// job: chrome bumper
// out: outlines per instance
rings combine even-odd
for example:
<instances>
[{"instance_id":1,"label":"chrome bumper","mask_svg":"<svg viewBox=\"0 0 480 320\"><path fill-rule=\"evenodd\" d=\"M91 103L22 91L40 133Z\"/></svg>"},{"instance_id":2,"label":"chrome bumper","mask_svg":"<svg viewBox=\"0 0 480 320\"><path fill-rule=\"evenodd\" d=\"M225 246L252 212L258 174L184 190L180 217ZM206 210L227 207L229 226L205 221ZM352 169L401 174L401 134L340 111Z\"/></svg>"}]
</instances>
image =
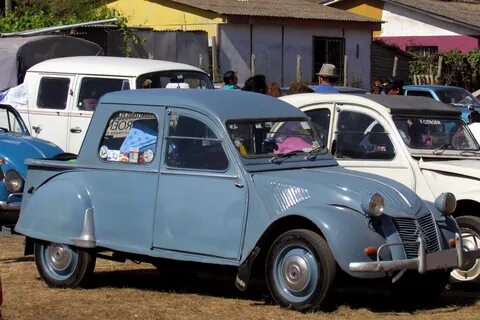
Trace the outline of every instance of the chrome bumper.
<instances>
[{"instance_id":1,"label":"chrome bumper","mask_svg":"<svg viewBox=\"0 0 480 320\"><path fill-rule=\"evenodd\" d=\"M380 261L380 256L381 250L391 246L402 245L403 247L403 243L389 244L382 245L378 250L377 255L377 260L370 262L351 262L348 269L352 272L384 272L408 269L415 270L422 274L428 271L449 268L456 268L463 267L466 262L480 257L480 250L466 251L463 248L462 238L459 234L455 234L455 248L429 253L426 252L425 242L420 238L415 242L419 244L419 248L418 257L409 259L385 261Z\"/></svg>"},{"instance_id":2,"label":"chrome bumper","mask_svg":"<svg viewBox=\"0 0 480 320\"><path fill-rule=\"evenodd\" d=\"M21 201L13 201L14 198L23 196L22 195L22 193L13 193L8 196L6 201L0 201L0 210L9 211L19 211L20 209Z\"/></svg>"}]
</instances>

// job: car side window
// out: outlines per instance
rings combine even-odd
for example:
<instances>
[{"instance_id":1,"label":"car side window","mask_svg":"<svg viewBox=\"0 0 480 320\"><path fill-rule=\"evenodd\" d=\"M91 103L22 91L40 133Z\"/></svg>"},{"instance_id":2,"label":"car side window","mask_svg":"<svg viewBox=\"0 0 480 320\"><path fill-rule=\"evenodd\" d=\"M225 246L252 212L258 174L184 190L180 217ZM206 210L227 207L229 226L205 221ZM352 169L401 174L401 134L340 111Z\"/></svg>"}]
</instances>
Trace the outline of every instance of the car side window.
<instances>
[{"instance_id":1,"label":"car side window","mask_svg":"<svg viewBox=\"0 0 480 320\"><path fill-rule=\"evenodd\" d=\"M98 101L100 97L107 93L115 91L125 90L129 90L130 88L128 79L95 78L87 77L82 79L81 83L79 96L78 101L78 110L94 111L96 107Z\"/></svg>"},{"instance_id":2,"label":"car side window","mask_svg":"<svg viewBox=\"0 0 480 320\"><path fill-rule=\"evenodd\" d=\"M43 77L40 82L38 93L38 97L37 104L38 108L54 109L61 110L66 109L66 105L67 101L70 82L70 78L47 77Z\"/></svg>"},{"instance_id":3,"label":"car side window","mask_svg":"<svg viewBox=\"0 0 480 320\"><path fill-rule=\"evenodd\" d=\"M432 94L430 92L426 91L422 91L408 90L406 94L408 96L419 96L424 97L433 98Z\"/></svg>"},{"instance_id":4,"label":"car side window","mask_svg":"<svg viewBox=\"0 0 480 320\"><path fill-rule=\"evenodd\" d=\"M314 124L317 131L320 135L320 137L324 143L327 143L328 139L329 128L331 116L330 110L328 109L314 109L316 110L311 110L306 112L306 114L310 117L313 124Z\"/></svg>"},{"instance_id":5,"label":"car side window","mask_svg":"<svg viewBox=\"0 0 480 320\"><path fill-rule=\"evenodd\" d=\"M389 136L383 126L376 120L370 116L362 113L350 111L340 111L337 123L337 130L335 134L335 148L333 148L335 157L341 159L380 159L384 160L393 159L395 156L394 148Z\"/></svg>"},{"instance_id":6,"label":"car side window","mask_svg":"<svg viewBox=\"0 0 480 320\"><path fill-rule=\"evenodd\" d=\"M99 146L98 153L101 159L108 162L119 162L141 164L147 164L153 161L156 150L158 135L158 121L155 115L150 113L132 112L123 111L114 113L109 120L103 136Z\"/></svg>"},{"instance_id":7,"label":"car side window","mask_svg":"<svg viewBox=\"0 0 480 320\"><path fill-rule=\"evenodd\" d=\"M188 116L176 114L169 115L169 124L165 162L168 167L176 168L204 170L225 171L229 165L227 157L220 141L212 130L204 123L194 118Z\"/></svg>"}]
</instances>

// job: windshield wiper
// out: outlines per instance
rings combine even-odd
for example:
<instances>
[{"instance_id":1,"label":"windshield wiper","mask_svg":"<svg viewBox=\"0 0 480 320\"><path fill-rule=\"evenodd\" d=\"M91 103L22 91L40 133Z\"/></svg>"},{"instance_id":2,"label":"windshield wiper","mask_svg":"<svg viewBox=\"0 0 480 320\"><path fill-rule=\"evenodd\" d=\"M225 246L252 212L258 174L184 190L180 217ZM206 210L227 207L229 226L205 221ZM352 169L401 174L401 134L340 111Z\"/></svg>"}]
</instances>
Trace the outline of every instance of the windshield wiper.
<instances>
[{"instance_id":1,"label":"windshield wiper","mask_svg":"<svg viewBox=\"0 0 480 320\"><path fill-rule=\"evenodd\" d=\"M280 163L285 159L289 158L292 156L297 155L301 153L304 153L304 151L300 150L293 150L286 153L278 154L272 157L270 160L271 163Z\"/></svg>"},{"instance_id":2,"label":"windshield wiper","mask_svg":"<svg viewBox=\"0 0 480 320\"><path fill-rule=\"evenodd\" d=\"M447 149L450 147L454 148L452 147L454 146L450 143L445 143L447 144L444 144L438 147L433 150L433 154L441 154Z\"/></svg>"},{"instance_id":3,"label":"windshield wiper","mask_svg":"<svg viewBox=\"0 0 480 320\"><path fill-rule=\"evenodd\" d=\"M307 160L315 160L317 156L320 152L321 151L325 149L325 145L324 145L314 148L310 151L308 153L306 157Z\"/></svg>"}]
</instances>

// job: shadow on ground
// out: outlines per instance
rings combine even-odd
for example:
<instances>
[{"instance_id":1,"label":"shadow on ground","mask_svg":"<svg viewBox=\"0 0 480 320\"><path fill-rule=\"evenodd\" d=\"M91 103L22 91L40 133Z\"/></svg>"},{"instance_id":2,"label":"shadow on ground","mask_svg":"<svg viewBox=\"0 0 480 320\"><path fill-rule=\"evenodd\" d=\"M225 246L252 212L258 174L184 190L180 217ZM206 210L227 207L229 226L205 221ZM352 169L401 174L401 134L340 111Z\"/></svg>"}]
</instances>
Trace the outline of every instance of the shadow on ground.
<instances>
[{"instance_id":1,"label":"shadow on ground","mask_svg":"<svg viewBox=\"0 0 480 320\"><path fill-rule=\"evenodd\" d=\"M226 298L253 300L252 305L258 308L272 303L268 296L266 285L262 283L253 283L246 292L240 292L234 285L235 270L226 268L219 273L199 273L185 272L177 270L165 270L161 272L154 269L148 269L125 271L96 272L90 282L89 288L115 287L120 289L125 287L164 292L169 292L204 295ZM336 289L333 294L332 305L326 311L334 311L340 306L347 306L352 309L367 309L373 312L389 312L414 313L428 309L438 309L434 311L447 313L454 312L464 306L474 305L480 298L479 284L453 284L433 302L427 303L412 303L411 299L405 299L389 292L387 288L380 286L372 287L368 282L356 283L352 287Z\"/></svg>"}]
</instances>

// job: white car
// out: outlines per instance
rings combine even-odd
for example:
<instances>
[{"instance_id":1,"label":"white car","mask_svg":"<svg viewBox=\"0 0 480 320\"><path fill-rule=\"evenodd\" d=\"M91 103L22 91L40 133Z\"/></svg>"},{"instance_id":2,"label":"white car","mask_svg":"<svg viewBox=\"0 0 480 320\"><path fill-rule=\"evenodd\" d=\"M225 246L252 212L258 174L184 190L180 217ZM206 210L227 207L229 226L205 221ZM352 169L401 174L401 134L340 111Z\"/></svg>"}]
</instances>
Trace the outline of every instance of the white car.
<instances>
[{"instance_id":1,"label":"white car","mask_svg":"<svg viewBox=\"0 0 480 320\"><path fill-rule=\"evenodd\" d=\"M196 67L185 64L156 60L116 57L94 56L81 56L52 59L36 64L27 71L25 78L28 98L25 106L16 106L33 136L54 142L66 152L78 153L97 102L100 97L108 92L133 89L152 88L172 88L213 89L213 85L207 73Z\"/></svg>"},{"instance_id":2,"label":"white car","mask_svg":"<svg viewBox=\"0 0 480 320\"><path fill-rule=\"evenodd\" d=\"M450 192L454 194L458 202L453 214L462 231L463 240L466 247L472 250L480 247L480 148L469 129L460 117L460 113L453 108L430 98L377 95L319 94L311 93L287 96L280 98L305 112L312 119L326 144L341 166L353 170L372 173L387 177L402 183L413 190L428 203L433 204L438 196L444 192ZM480 260L470 262L463 270L458 269L452 272L452 277L459 281L480 280Z\"/></svg>"}]
</instances>

